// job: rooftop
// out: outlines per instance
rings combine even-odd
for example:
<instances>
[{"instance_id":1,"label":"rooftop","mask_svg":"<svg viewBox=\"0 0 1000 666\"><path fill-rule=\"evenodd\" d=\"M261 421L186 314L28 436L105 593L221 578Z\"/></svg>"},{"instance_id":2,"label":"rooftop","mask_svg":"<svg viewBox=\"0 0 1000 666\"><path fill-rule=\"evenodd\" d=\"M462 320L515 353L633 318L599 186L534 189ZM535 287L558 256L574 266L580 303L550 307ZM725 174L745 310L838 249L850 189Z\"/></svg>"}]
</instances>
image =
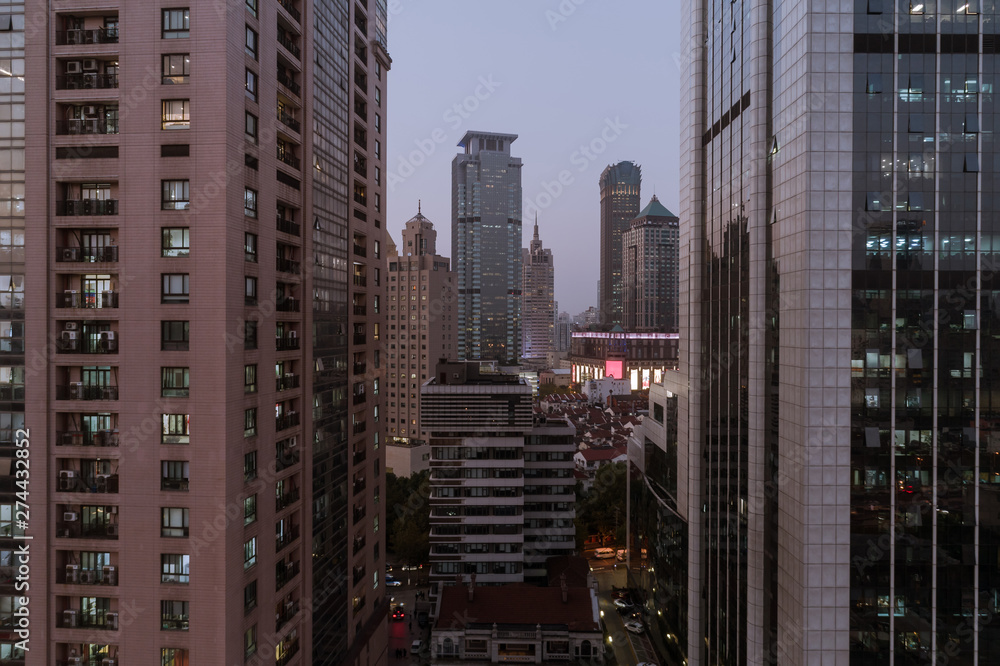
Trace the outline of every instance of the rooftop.
<instances>
[{"instance_id":1,"label":"rooftop","mask_svg":"<svg viewBox=\"0 0 1000 666\"><path fill-rule=\"evenodd\" d=\"M536 625L567 625L570 631L601 631L596 597L591 589L586 587L567 587L567 602L562 601L562 591L560 587L539 587L519 583L501 586L474 586L473 600L469 601L469 592L467 584L446 586L443 590L436 629L455 629L476 628L476 624L488 627L493 624L524 627L534 631Z\"/></svg>"},{"instance_id":2,"label":"rooftop","mask_svg":"<svg viewBox=\"0 0 1000 666\"><path fill-rule=\"evenodd\" d=\"M647 217L662 217L677 218L677 216L670 212L666 207L661 204L656 195L653 195L652 199L646 207L641 210L635 219L639 219Z\"/></svg>"}]
</instances>

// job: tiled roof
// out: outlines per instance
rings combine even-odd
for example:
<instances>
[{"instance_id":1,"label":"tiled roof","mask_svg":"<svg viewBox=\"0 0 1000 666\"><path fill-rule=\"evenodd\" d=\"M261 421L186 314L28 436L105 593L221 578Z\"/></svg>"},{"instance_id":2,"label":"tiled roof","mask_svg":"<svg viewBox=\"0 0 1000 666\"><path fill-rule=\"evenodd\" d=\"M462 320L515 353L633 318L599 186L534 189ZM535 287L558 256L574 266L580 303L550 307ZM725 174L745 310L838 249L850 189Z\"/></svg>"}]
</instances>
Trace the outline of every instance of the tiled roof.
<instances>
[{"instance_id":1,"label":"tiled roof","mask_svg":"<svg viewBox=\"0 0 1000 666\"><path fill-rule=\"evenodd\" d=\"M468 586L463 584L444 587L440 607L440 612L435 627L439 629L460 629L471 624L526 625L532 629L537 625L565 624L569 626L570 631L601 631L598 615L596 598L589 587L567 587L567 602L562 602L562 590L558 587L539 587L523 584L513 584L501 586L478 586L474 588L473 602L468 600Z\"/></svg>"}]
</instances>

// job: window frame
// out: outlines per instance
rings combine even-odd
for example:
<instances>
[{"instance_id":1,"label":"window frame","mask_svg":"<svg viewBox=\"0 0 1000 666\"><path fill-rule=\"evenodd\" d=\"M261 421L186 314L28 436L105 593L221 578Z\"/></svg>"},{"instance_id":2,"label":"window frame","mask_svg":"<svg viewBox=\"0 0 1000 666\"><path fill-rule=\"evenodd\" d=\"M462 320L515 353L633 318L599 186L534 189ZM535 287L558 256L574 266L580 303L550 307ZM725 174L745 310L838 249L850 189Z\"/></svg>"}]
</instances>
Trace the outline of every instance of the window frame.
<instances>
[{"instance_id":1,"label":"window frame","mask_svg":"<svg viewBox=\"0 0 1000 666\"><path fill-rule=\"evenodd\" d=\"M161 227L161 257L172 258L190 256L190 227ZM180 235L180 245L174 246L168 244L168 238L170 242L175 241L177 231Z\"/></svg>"},{"instance_id":2,"label":"window frame","mask_svg":"<svg viewBox=\"0 0 1000 666\"><path fill-rule=\"evenodd\" d=\"M257 540L256 536L252 536L248 540L244 542L244 570L247 570L255 566L257 554Z\"/></svg>"},{"instance_id":3,"label":"window frame","mask_svg":"<svg viewBox=\"0 0 1000 666\"><path fill-rule=\"evenodd\" d=\"M182 553L161 553L161 583L186 585L190 583L190 555Z\"/></svg>"},{"instance_id":4,"label":"window frame","mask_svg":"<svg viewBox=\"0 0 1000 666\"><path fill-rule=\"evenodd\" d=\"M244 211L244 215L256 219L258 216L258 192L251 188L245 186Z\"/></svg>"},{"instance_id":5,"label":"window frame","mask_svg":"<svg viewBox=\"0 0 1000 666\"><path fill-rule=\"evenodd\" d=\"M161 210L188 210L190 207L190 179L161 179Z\"/></svg>"},{"instance_id":6,"label":"window frame","mask_svg":"<svg viewBox=\"0 0 1000 666\"><path fill-rule=\"evenodd\" d=\"M161 11L161 39L174 39L189 38L190 34L190 8L186 7L180 8L163 8ZM171 22L175 19L179 19L182 27L173 27Z\"/></svg>"},{"instance_id":7,"label":"window frame","mask_svg":"<svg viewBox=\"0 0 1000 666\"><path fill-rule=\"evenodd\" d=\"M258 74L249 68L246 68L245 73L245 95L254 102L258 101L259 78Z\"/></svg>"},{"instance_id":8,"label":"window frame","mask_svg":"<svg viewBox=\"0 0 1000 666\"><path fill-rule=\"evenodd\" d=\"M184 538L189 537L190 526L189 523L189 515L190 509L186 507L161 507L161 537L166 538ZM176 518L179 518L180 524L175 524Z\"/></svg>"},{"instance_id":9,"label":"window frame","mask_svg":"<svg viewBox=\"0 0 1000 666\"><path fill-rule=\"evenodd\" d=\"M190 53L165 53L161 55L161 85L176 85L189 83L190 77ZM180 58L181 74L174 74L174 58Z\"/></svg>"},{"instance_id":10,"label":"window frame","mask_svg":"<svg viewBox=\"0 0 1000 666\"><path fill-rule=\"evenodd\" d=\"M249 24L245 24L245 52L249 55L256 61L259 59L259 34Z\"/></svg>"},{"instance_id":11,"label":"window frame","mask_svg":"<svg viewBox=\"0 0 1000 666\"><path fill-rule=\"evenodd\" d=\"M182 366L166 366L161 368L161 397L189 397L190 393L190 368ZM180 384L176 384L179 380Z\"/></svg>"},{"instance_id":12,"label":"window frame","mask_svg":"<svg viewBox=\"0 0 1000 666\"><path fill-rule=\"evenodd\" d=\"M170 351L184 351L189 349L190 341L190 321L186 320L161 320L161 350Z\"/></svg>"},{"instance_id":13,"label":"window frame","mask_svg":"<svg viewBox=\"0 0 1000 666\"><path fill-rule=\"evenodd\" d=\"M189 279L190 277L188 273L161 273L161 303L165 304L170 303L178 304L190 302L190 288ZM174 280L179 280L180 284L174 284ZM180 289L175 291L175 286Z\"/></svg>"},{"instance_id":14,"label":"window frame","mask_svg":"<svg viewBox=\"0 0 1000 666\"><path fill-rule=\"evenodd\" d=\"M190 105L190 98L172 98L161 100L161 129L169 131L190 129L191 122ZM179 104L179 109L173 107Z\"/></svg>"},{"instance_id":15,"label":"window frame","mask_svg":"<svg viewBox=\"0 0 1000 666\"><path fill-rule=\"evenodd\" d=\"M244 369L244 390L245 394L252 394L257 392L257 364L245 364Z\"/></svg>"}]
</instances>

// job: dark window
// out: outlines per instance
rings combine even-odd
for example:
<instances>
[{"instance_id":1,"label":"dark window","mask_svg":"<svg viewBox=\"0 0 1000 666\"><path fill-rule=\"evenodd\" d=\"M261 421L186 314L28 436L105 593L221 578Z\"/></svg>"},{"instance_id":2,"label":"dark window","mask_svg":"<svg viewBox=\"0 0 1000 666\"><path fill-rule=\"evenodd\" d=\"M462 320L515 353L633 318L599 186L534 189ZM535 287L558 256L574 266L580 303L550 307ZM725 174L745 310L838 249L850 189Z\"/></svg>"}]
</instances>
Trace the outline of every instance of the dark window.
<instances>
[{"instance_id":1,"label":"dark window","mask_svg":"<svg viewBox=\"0 0 1000 666\"><path fill-rule=\"evenodd\" d=\"M164 54L162 57L162 84L181 84L189 82L190 70L190 54Z\"/></svg>"},{"instance_id":2,"label":"dark window","mask_svg":"<svg viewBox=\"0 0 1000 666\"><path fill-rule=\"evenodd\" d=\"M180 351L189 350L189 335L190 325L188 321L161 321L161 350Z\"/></svg>"},{"instance_id":3,"label":"dark window","mask_svg":"<svg viewBox=\"0 0 1000 666\"><path fill-rule=\"evenodd\" d=\"M161 294L161 301L164 303L189 303L189 274L161 274L162 283Z\"/></svg>"},{"instance_id":4,"label":"dark window","mask_svg":"<svg viewBox=\"0 0 1000 666\"><path fill-rule=\"evenodd\" d=\"M181 38L185 38L189 37L189 8L181 8L179 9L166 9L162 10L162 38L166 39Z\"/></svg>"}]
</instances>

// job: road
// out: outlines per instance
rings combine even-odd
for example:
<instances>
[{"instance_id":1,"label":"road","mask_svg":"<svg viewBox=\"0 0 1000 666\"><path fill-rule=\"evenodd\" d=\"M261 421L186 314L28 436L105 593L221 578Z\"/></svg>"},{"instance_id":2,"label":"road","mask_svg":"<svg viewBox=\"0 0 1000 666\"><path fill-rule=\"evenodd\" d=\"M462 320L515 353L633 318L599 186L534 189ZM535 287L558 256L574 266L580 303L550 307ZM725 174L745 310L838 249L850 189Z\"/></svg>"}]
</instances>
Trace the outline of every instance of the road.
<instances>
[{"instance_id":1,"label":"road","mask_svg":"<svg viewBox=\"0 0 1000 666\"><path fill-rule=\"evenodd\" d=\"M594 577L598 584L599 592L599 608L602 612L607 631L611 638L616 661L619 666L632 666L640 662L659 663L652 644L646 634L635 635L625 630L623 620L613 603L612 586L623 587L627 585L625 565L613 559L595 559L591 551L585 551L585 555L590 563Z\"/></svg>"},{"instance_id":2,"label":"road","mask_svg":"<svg viewBox=\"0 0 1000 666\"><path fill-rule=\"evenodd\" d=\"M427 644L429 629L421 629L418 625L414 612L417 592L423 592L426 596L427 588L426 584L418 586L415 575L408 578L411 584L407 584L407 573L394 566L394 571L390 574L401 581L403 585L395 587L388 587L387 592L394 602L402 602L406 616L404 620L393 620L390 614L389 626L388 662L390 666L408 666L413 664L428 663L429 652L425 650L420 656L410 655L410 650L413 640L420 638ZM406 650L406 657L396 657L396 650Z\"/></svg>"}]
</instances>

